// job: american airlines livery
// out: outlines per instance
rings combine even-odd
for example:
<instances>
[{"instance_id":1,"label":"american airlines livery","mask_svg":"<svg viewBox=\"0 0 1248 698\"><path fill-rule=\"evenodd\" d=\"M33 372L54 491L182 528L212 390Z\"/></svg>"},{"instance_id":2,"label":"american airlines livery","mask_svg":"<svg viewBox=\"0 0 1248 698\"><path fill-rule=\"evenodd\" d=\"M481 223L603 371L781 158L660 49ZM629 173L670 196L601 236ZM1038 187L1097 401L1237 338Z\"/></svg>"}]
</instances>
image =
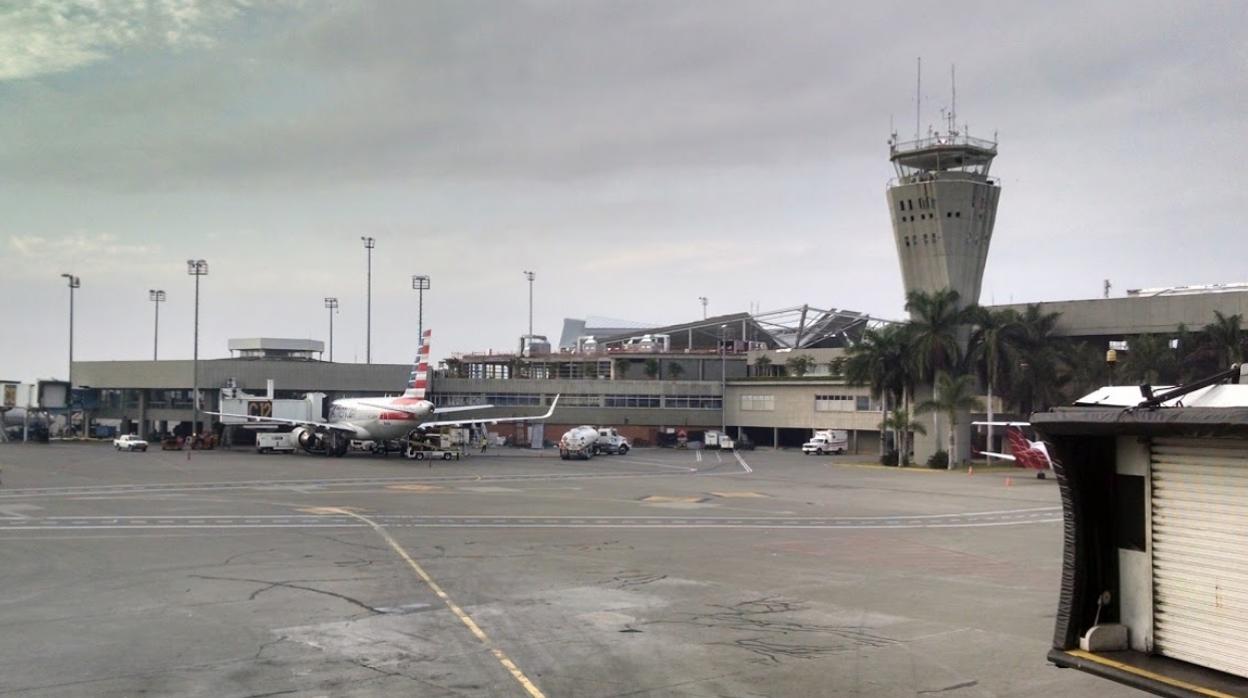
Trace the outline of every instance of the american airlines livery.
<instances>
[{"instance_id":1,"label":"american airlines livery","mask_svg":"<svg viewBox=\"0 0 1248 698\"><path fill-rule=\"evenodd\" d=\"M420 340L417 359L409 376L405 390L401 396L389 398L346 398L332 401L327 421L307 421L214 412L208 414L247 420L253 422L295 425L291 435L301 447L308 451L323 452L327 455L341 456L345 454L351 440L367 440L379 442L405 438L412 432L444 426L458 426L544 420L552 415L559 398L557 394L547 413L530 417L449 419L440 420L435 418L445 414L492 408L493 404L438 408L426 399L429 371L428 364L431 330L425 330Z\"/></svg>"}]
</instances>

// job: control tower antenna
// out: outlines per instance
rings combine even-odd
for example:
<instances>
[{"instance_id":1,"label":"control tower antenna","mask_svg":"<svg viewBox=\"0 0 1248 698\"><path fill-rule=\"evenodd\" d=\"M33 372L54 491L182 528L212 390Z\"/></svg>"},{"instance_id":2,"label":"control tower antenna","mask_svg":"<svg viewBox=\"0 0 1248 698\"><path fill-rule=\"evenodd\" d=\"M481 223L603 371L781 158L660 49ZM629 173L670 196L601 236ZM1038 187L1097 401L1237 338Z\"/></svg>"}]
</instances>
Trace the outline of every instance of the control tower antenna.
<instances>
[{"instance_id":1,"label":"control tower antenna","mask_svg":"<svg viewBox=\"0 0 1248 698\"><path fill-rule=\"evenodd\" d=\"M956 65L951 64L951 105L949 119L949 130L951 134L956 134Z\"/></svg>"},{"instance_id":2,"label":"control tower antenna","mask_svg":"<svg viewBox=\"0 0 1248 698\"><path fill-rule=\"evenodd\" d=\"M917 57L916 82L916 120L915 141L919 140L921 135L921 57Z\"/></svg>"}]
</instances>

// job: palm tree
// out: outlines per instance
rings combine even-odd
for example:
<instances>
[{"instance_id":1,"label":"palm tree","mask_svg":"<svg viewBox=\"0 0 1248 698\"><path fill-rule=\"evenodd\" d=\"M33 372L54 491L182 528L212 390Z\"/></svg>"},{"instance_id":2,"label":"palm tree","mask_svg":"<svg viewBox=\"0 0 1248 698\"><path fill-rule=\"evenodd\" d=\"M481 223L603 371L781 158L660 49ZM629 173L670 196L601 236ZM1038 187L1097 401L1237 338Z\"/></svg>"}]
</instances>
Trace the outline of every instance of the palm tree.
<instances>
[{"instance_id":1,"label":"palm tree","mask_svg":"<svg viewBox=\"0 0 1248 698\"><path fill-rule=\"evenodd\" d=\"M1127 380L1155 385L1162 383L1173 383L1178 379L1179 365L1175 351L1170 347L1171 337L1152 334L1141 334L1128 339L1128 350L1122 365L1122 372Z\"/></svg>"},{"instance_id":2,"label":"palm tree","mask_svg":"<svg viewBox=\"0 0 1248 698\"><path fill-rule=\"evenodd\" d=\"M1070 379L1070 372L1063 367L1069 367L1070 345L1066 340L1056 334L1056 326L1061 314L1056 312L1044 313L1039 304L1030 304L1018 318L1020 330L1019 345L1014 357L1014 369L1010 389L1011 402L1018 411L1024 414L1045 409L1064 400L1062 388Z\"/></svg>"},{"instance_id":3,"label":"palm tree","mask_svg":"<svg viewBox=\"0 0 1248 698\"><path fill-rule=\"evenodd\" d=\"M1067 396L1073 400L1107 384L1108 380L1108 369L1105 359L1105 350L1088 342L1077 342L1070 345L1064 357L1064 361L1067 365L1066 380L1068 390Z\"/></svg>"},{"instance_id":4,"label":"palm tree","mask_svg":"<svg viewBox=\"0 0 1248 698\"><path fill-rule=\"evenodd\" d=\"M1013 309L994 311L981 308L976 315L975 326L968 348L969 357L979 377L987 386L990 401L995 391L1009 402L1007 394L1023 343L1024 331L1020 315Z\"/></svg>"},{"instance_id":5,"label":"palm tree","mask_svg":"<svg viewBox=\"0 0 1248 698\"><path fill-rule=\"evenodd\" d=\"M880 329L867 330L859 341L848 349L844 366L847 383L851 385L867 386L872 397L881 401L883 413L889 410L890 398L894 398L893 403L898 402L907 389L908 376L913 375L908 349L908 333L906 327L901 325L890 325ZM880 454L884 456L885 446L884 431L880 433Z\"/></svg>"},{"instance_id":6,"label":"palm tree","mask_svg":"<svg viewBox=\"0 0 1248 698\"><path fill-rule=\"evenodd\" d=\"M898 408L887 414L879 426L881 431L890 430L894 432L898 453L898 464L904 468L908 461L909 439L909 433L926 434L926 426L920 422L912 419L908 411L902 408Z\"/></svg>"},{"instance_id":7,"label":"palm tree","mask_svg":"<svg viewBox=\"0 0 1248 698\"><path fill-rule=\"evenodd\" d=\"M1241 326L1242 316L1237 314L1225 316L1219 311L1215 311L1215 321L1205 326L1203 332L1206 344L1216 357L1218 371L1226 369L1233 364L1242 364L1244 360L1244 346L1247 336Z\"/></svg>"},{"instance_id":8,"label":"palm tree","mask_svg":"<svg viewBox=\"0 0 1248 698\"><path fill-rule=\"evenodd\" d=\"M673 361L668 363L668 376L674 380L678 379L684 374L684 368L682 364Z\"/></svg>"},{"instance_id":9,"label":"palm tree","mask_svg":"<svg viewBox=\"0 0 1248 698\"><path fill-rule=\"evenodd\" d=\"M936 376L934 398L927 400L915 407L917 413L937 412L945 414L949 420L948 453L948 462L951 469L957 456L957 415L961 412L973 411L982 409L982 403L975 395L974 377L970 375L953 376L945 371Z\"/></svg>"},{"instance_id":10,"label":"palm tree","mask_svg":"<svg viewBox=\"0 0 1248 698\"><path fill-rule=\"evenodd\" d=\"M977 306L959 307L960 295L954 289L944 289L930 294L920 291L912 291L908 294L905 308L911 314L910 329L916 367L921 380L931 380L938 372L954 370L961 361L961 343L958 336L961 328L971 322L978 313Z\"/></svg>"}]
</instances>

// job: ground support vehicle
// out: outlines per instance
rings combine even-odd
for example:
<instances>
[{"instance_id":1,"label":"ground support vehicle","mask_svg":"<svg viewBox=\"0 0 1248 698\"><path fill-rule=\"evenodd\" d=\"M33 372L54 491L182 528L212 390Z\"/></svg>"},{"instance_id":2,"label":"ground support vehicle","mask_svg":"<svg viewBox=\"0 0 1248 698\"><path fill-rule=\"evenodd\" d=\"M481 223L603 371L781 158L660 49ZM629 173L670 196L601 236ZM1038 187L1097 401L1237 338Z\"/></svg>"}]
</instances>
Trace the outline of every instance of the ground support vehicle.
<instances>
[{"instance_id":1,"label":"ground support vehicle","mask_svg":"<svg viewBox=\"0 0 1248 698\"><path fill-rule=\"evenodd\" d=\"M126 434L114 439L113 444L116 450L135 451L145 452L148 447L148 442L138 437L137 435Z\"/></svg>"}]
</instances>

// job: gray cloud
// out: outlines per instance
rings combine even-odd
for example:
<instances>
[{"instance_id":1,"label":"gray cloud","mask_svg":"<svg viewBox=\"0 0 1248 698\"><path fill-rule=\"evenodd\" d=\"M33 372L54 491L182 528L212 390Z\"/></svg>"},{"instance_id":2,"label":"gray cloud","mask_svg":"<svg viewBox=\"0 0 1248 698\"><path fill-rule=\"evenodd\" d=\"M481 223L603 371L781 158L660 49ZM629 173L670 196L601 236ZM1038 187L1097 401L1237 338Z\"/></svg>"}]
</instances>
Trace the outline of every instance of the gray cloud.
<instances>
[{"instance_id":1,"label":"gray cloud","mask_svg":"<svg viewBox=\"0 0 1248 698\"><path fill-rule=\"evenodd\" d=\"M204 341L223 347L225 335L321 332L320 296L343 295L342 335L362 336L360 233L380 239L375 312L405 319L411 302L405 275L437 270L430 310L440 329L438 350L510 346L523 314L519 268L539 269L539 321L551 333L562 316L584 313L674 321L699 311L694 298L705 293L721 311L814 302L900 316L900 286L884 197L889 116L904 139L913 133L914 56L924 55L924 129L948 101L948 64L958 65L959 120L983 137L1000 130L1003 200L983 300L1093 296L1106 275L1123 287L1238 280L1238 170L1248 153L1242 134L1246 98L1244 5L1080 2L1004 7L997 3L861 5L807 2L622 3L482 2L336 4L311 2L224 6L228 11L186 23L199 40L174 42L138 20L145 37L115 42L45 33L91 54L87 60L55 59L36 67L0 38L0 66L25 61L24 79L0 81L0 154L1 256L35 240L56 251L90 240L128 253L28 259L4 290L46 285L43 296L56 298L56 273L69 264L84 276L99 318L124 316L144 307L128 287L184 286L180 265L187 256L211 256L215 270ZM109 358L135 342L88 314L82 356ZM415 331L401 320L375 339L385 360L404 361ZM58 307L50 300L21 311L55 337ZM0 362L57 367L32 351L5 346ZM181 333L185 307L168 329Z\"/></svg>"}]
</instances>

